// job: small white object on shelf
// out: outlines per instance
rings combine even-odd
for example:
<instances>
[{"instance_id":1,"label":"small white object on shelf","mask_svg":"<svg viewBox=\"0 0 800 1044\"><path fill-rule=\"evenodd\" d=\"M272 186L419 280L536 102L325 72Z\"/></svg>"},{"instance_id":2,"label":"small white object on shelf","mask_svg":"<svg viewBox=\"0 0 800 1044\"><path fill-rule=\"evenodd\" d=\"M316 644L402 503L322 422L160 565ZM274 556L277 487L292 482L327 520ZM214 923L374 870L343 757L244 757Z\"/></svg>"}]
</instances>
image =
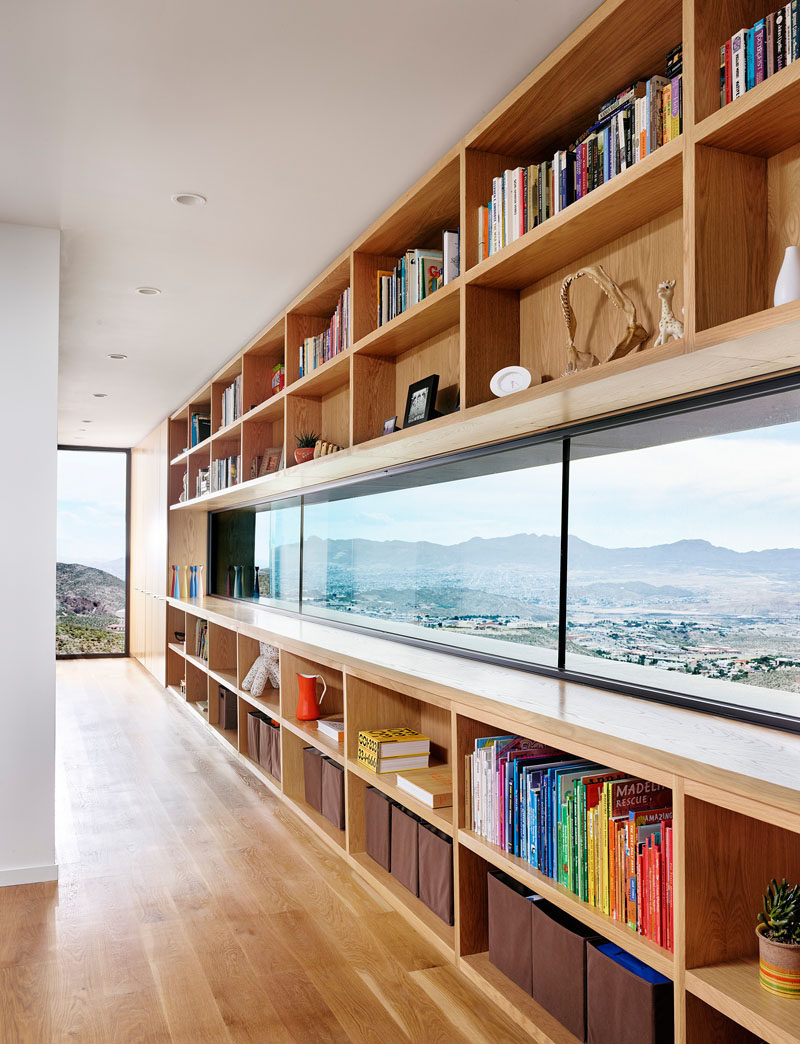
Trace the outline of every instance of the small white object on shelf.
<instances>
[{"instance_id":1,"label":"small white object on shelf","mask_svg":"<svg viewBox=\"0 0 800 1044\"><path fill-rule=\"evenodd\" d=\"M785 251L784 260L776 282L774 294L774 306L778 306L800 299L800 246L788 246Z\"/></svg>"},{"instance_id":2,"label":"small white object on shelf","mask_svg":"<svg viewBox=\"0 0 800 1044\"><path fill-rule=\"evenodd\" d=\"M495 396L502 397L527 388L531 385L531 374L526 368L519 366L508 366L494 374L490 382L490 389Z\"/></svg>"}]
</instances>

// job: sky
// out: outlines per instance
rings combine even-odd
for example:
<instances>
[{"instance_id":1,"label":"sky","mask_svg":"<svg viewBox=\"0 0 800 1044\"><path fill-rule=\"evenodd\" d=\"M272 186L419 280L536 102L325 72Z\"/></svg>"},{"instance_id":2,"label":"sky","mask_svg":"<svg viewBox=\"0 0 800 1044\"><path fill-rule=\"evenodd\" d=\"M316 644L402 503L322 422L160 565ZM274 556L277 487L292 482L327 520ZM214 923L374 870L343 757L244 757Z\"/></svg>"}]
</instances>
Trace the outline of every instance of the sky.
<instances>
[{"instance_id":1,"label":"sky","mask_svg":"<svg viewBox=\"0 0 800 1044\"><path fill-rule=\"evenodd\" d=\"M57 561L71 562L96 566L125 556L125 517L126 457L124 453L58 450Z\"/></svg>"},{"instance_id":2,"label":"sky","mask_svg":"<svg viewBox=\"0 0 800 1044\"><path fill-rule=\"evenodd\" d=\"M739 551L800 546L800 424L793 423L751 432L722 435L575 461L570 471L570 533L605 547L646 546L696 538ZM450 545L475 537L507 536L519 533L558 534L560 523L560 466L548 465L528 470L380 494L306 509L305 533L338 539L359 537L380 540L425 540Z\"/></svg>"}]
</instances>

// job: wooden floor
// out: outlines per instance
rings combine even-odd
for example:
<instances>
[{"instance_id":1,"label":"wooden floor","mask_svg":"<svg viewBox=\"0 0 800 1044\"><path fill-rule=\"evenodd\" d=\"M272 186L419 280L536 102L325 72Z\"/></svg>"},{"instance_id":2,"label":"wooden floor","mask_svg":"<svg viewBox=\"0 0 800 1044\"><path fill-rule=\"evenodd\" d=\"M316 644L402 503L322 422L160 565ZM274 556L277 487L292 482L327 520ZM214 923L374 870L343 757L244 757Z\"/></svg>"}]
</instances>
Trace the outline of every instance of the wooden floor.
<instances>
[{"instance_id":1,"label":"wooden floor","mask_svg":"<svg viewBox=\"0 0 800 1044\"><path fill-rule=\"evenodd\" d=\"M62 1041L277 1042L514 1042L528 1039L487 1002L368 887L318 841L133 660L63 661L58 665L57 828L60 883L0 888L0 1042L43 1044Z\"/></svg>"}]
</instances>

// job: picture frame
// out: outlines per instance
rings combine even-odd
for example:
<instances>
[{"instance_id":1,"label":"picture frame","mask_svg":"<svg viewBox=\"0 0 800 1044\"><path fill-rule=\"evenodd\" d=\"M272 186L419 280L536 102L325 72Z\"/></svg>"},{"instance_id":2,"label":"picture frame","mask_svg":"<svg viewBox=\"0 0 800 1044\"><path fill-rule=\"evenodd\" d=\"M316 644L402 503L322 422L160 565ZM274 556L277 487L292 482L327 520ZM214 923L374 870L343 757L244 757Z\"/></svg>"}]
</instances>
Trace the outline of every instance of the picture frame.
<instances>
[{"instance_id":1,"label":"picture frame","mask_svg":"<svg viewBox=\"0 0 800 1044\"><path fill-rule=\"evenodd\" d=\"M404 428L428 421L438 415L435 406L438 389L439 375L433 374L410 385L408 389L403 426Z\"/></svg>"},{"instance_id":2,"label":"picture frame","mask_svg":"<svg viewBox=\"0 0 800 1044\"><path fill-rule=\"evenodd\" d=\"M264 450L261 459L258 476L262 477L278 470L281 462L282 447L271 447Z\"/></svg>"},{"instance_id":3,"label":"picture frame","mask_svg":"<svg viewBox=\"0 0 800 1044\"><path fill-rule=\"evenodd\" d=\"M383 425L382 434L387 435L401 429L399 429L397 425L397 417L395 416L384 421Z\"/></svg>"}]
</instances>

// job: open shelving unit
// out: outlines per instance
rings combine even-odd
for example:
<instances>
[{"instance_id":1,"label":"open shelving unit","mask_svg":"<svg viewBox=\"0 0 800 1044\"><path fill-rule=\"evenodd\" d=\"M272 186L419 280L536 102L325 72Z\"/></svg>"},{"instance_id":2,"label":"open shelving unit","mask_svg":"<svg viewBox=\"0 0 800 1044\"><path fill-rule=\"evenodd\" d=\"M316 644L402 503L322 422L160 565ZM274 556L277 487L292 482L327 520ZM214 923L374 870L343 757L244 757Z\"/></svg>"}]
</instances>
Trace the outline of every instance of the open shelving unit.
<instances>
[{"instance_id":1,"label":"open shelving unit","mask_svg":"<svg viewBox=\"0 0 800 1044\"><path fill-rule=\"evenodd\" d=\"M769 307L784 248L800 230L800 62L790 66L719 110L719 44L772 8L761 0L719 5L707 0L608 0L167 420L168 564L207 564L207 511L314 489L322 484L667 400L800 370L800 303ZM624 738L625 715L585 725L588 708L571 723L543 699L547 679L533 697L508 680L513 673L448 658L453 678L422 674L413 652L396 651L384 662L346 653L348 633L319 625L315 644L266 609L208 597L195 603L168 599L165 682L169 691L321 839L540 1044L574 1044L576 1039L488 961L486 875L496 867L674 980L677 1044L800 1044L800 1010L758 986L754 917L762 890L772 876L800 877L800 796L796 783L775 784L774 766L800 764L800 748L792 737L750 753L755 727L713 721L714 734L693 745L690 713L639 702L640 739ZM468 829L464 807L464 757L475 737L500 730L517 732L672 788L675 820L675 952L651 943ZM542 161L591 124L602 102L635 79L662 72L666 52L683 40L683 134L491 257L478 262L477 208L490 198L492 179L507 167ZM445 925L365 854L364 793L369 785L454 839L455 926ZM652 334L642 351L566 377L566 331L558 293L566 274L599 262L636 302L640 320ZM453 765L453 807L431 811L400 791L393 776L373 776L356 762L358 730L399 724L417 728L433 739L433 763ZM383 326L377 326L375 277L411 247L439 246L443 229L461 229L460 276ZM311 745L344 767L346 827L341 831L304 802L302 750ZM583 279L571 289L580 344L598 352L620 340L621 320ZM301 378L297 350L304 338L326 329L340 293L351 287L350 347ZM345 741L340 746L295 717L296 673L322 673L328 686L322 713L345 717ZM249 756L244 715L253 707L280 724L282 777L279 781ZM408 384L438 373L437 419L382 437L383 421L396 415L402 425ZM281 688L255 697L241 688L261 639L280 648ZM236 453L243 459L239 483L231 488L195 497L197 473L214 459ZM653 348L660 313L656 285L675 278L674 313L685 318L683 339ZM488 388L493 372L512 363L531 370L531 388L496 400ZM297 465L293 455L296 434L311 427L342 452ZM221 391L241 374L244 415L221 429ZM238 695L239 729L219 728L218 683ZM190 448L190 416L198 407L212 414L210 438ZM252 475L251 461L279 446L284 465L270 475ZM194 619L209 620L209 660L193 656ZM273 391L274 366L284 366L286 387ZM628 699L604 692L597 703Z\"/></svg>"},{"instance_id":2,"label":"open shelving unit","mask_svg":"<svg viewBox=\"0 0 800 1044\"><path fill-rule=\"evenodd\" d=\"M721 744L713 765L686 755L685 749L702 758L710 751L705 724L696 743L683 717L691 713L648 703L637 708L650 736L663 738L663 745L651 748L622 738L613 715L630 715L623 703L609 714L607 735L579 726L567 718L538 713L470 691L463 680L474 676L475 663L454 658L454 684L429 677L415 650L388 653L392 666L368 657L371 649L392 645L382 638L352 654L341 631L316 624L312 644L297 637L296 626L265 609L209 597L188 604L170 599L170 619L208 617L210 662L231 666L231 651L236 653L235 677L241 683L264 640L279 649L281 686L257 699L237 686L240 707L264 709L280 725L282 778L279 782L247 755L246 732L240 717L239 737L219 730L214 699L209 703L210 721L197 712L209 729L334 851L338 853L481 990L544 1044L572 1044L576 1039L488 961L487 873L499 868L606 939L613 941L673 981L675 989L676 1042L768 1042L772 1044L798 1044L800 1033L797 1006L760 988L754 920L763 888L772 875L800 878L800 800L794 792L760 779L756 785L742 770L758 771L759 752L751 750L753 726L725 723L733 767L727 771ZM674 816L675 950L670 952L605 914L528 864L474 833L466 819L464 758L478 736L515 733L672 788ZM364 793L371 785L454 840L455 926L447 925L365 853ZM356 751L359 730L400 725L414 728L431 737L432 763L453 765L453 806L433 810L398 789L395 774L375 775L357 764ZM311 745L345 767L346 830L339 830L305 802L302 750ZM328 687L322 709L326 715L345 718L344 743L337 745L294 716L298 673L323 675ZM186 664L188 686L185 701L175 683L168 688L179 700L195 706L215 677L170 648L169 663ZM800 761L800 737L785 737L774 756L789 774ZM492 692L516 672L484 666L482 686Z\"/></svg>"},{"instance_id":3,"label":"open shelving unit","mask_svg":"<svg viewBox=\"0 0 800 1044\"><path fill-rule=\"evenodd\" d=\"M572 421L800 368L800 315L795 307L768 307L785 245L796 238L800 155L800 68L792 64L721 110L718 105L719 47L741 24L752 24L770 5L750 0L722 9L703 0L670 0L655 11L645 0L608 0L599 9L229 362L171 416L177 433L197 403L214 405L219 391L236 373L243 373L245 412L240 428L223 434L242 439L244 489L230 489L199 499L193 496L196 473L208 457L206 443L181 455L183 439L170 437L175 472L189 471L189 500L179 504L180 482L170 481L171 508L223 507L377 469L386 463L403 463ZM661 71L667 51L682 39L685 53L683 134L486 260L477 262L477 207L490 197L492 179L506 167L545 159L590 124L601 103L633 79ZM564 276L589 263L601 263L634 299L650 338L640 353L566 377L566 336L558 293ZM375 305L377 271L392 264L410 246L438 245L443 228L461 228L461 276L379 328ZM340 292L351 286L351 347L301 379L295 351L304 337L325 328ZM403 416L408 384L432 373L440 374L437 406L441 419L381 438L383 421ZM621 320L599 305L596 288L579 283L572 286L579 336L590 336L594 348L616 343ZM676 278L674 314L684 310L685 337L660 349L652 348L660 311L654 288L663 278ZM344 449L337 462L313 460L294 470L294 436L308 427ZM496 401L488 388L494 371L511 364L528 367L534 380L530 390ZM285 474L249 481L249 462L265 445L285 447ZM268 379L273 364L283 361L287 388L273 396ZM767 349L776 331L781 335L782 351Z\"/></svg>"}]
</instances>

